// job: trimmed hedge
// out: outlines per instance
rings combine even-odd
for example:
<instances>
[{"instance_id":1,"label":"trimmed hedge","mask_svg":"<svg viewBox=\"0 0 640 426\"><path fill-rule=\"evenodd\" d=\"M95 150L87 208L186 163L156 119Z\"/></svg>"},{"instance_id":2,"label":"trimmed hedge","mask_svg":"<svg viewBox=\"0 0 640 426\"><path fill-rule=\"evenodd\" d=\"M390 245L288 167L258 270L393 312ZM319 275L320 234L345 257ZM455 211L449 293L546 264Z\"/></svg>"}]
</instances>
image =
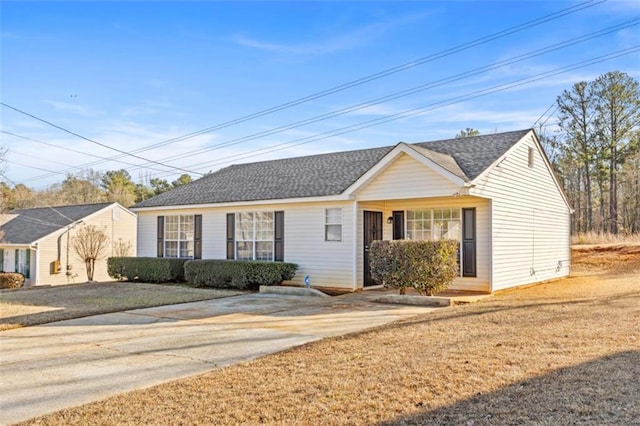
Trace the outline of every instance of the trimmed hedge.
<instances>
[{"instance_id":1,"label":"trimmed hedge","mask_svg":"<svg viewBox=\"0 0 640 426\"><path fill-rule=\"evenodd\" d=\"M11 272L0 272L0 289L12 289L21 288L24 284L25 280L25 276L21 273Z\"/></svg>"},{"instance_id":2,"label":"trimmed hedge","mask_svg":"<svg viewBox=\"0 0 640 426\"><path fill-rule=\"evenodd\" d=\"M404 294L407 287L411 287L423 295L428 295L445 290L459 274L458 253L459 241L451 240L426 241L394 240L396 241L375 241L371 244L370 255L371 274L374 280L381 281L385 286L399 289L400 294Z\"/></svg>"},{"instance_id":3,"label":"trimmed hedge","mask_svg":"<svg viewBox=\"0 0 640 426\"><path fill-rule=\"evenodd\" d=\"M135 281L153 283L182 282L185 281L184 272L184 264L189 259L179 258L163 258L141 257L111 257L107 259L107 271L110 277L122 281Z\"/></svg>"},{"instance_id":4,"label":"trimmed hedge","mask_svg":"<svg viewBox=\"0 0 640 426\"><path fill-rule=\"evenodd\" d=\"M200 287L231 288L245 290L257 290L260 285L277 285L287 280L291 280L295 275L298 265L291 263L259 261L219 260L190 260L184 264L186 280L192 285Z\"/></svg>"}]
</instances>

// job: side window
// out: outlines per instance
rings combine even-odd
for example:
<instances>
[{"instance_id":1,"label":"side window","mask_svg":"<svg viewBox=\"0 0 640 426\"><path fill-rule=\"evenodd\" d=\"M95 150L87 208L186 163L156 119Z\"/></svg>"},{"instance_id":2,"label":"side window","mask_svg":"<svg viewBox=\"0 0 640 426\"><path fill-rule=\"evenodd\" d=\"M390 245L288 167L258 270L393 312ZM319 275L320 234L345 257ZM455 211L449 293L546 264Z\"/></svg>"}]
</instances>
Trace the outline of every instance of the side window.
<instances>
[{"instance_id":1,"label":"side window","mask_svg":"<svg viewBox=\"0 0 640 426\"><path fill-rule=\"evenodd\" d=\"M325 241L342 241L342 208L330 208L325 210Z\"/></svg>"}]
</instances>

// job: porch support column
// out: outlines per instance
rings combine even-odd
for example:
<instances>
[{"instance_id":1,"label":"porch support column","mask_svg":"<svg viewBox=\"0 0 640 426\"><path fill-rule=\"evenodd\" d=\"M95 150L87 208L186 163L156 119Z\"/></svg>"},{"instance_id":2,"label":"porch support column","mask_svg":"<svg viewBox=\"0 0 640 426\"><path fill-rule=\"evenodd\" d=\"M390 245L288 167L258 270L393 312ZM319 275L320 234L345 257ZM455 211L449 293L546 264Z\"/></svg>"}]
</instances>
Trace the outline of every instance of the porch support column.
<instances>
[{"instance_id":1,"label":"porch support column","mask_svg":"<svg viewBox=\"0 0 640 426\"><path fill-rule=\"evenodd\" d=\"M358 238L359 221L358 212L358 204L357 200L353 200L353 209L352 213L353 221L353 251L352 249L353 257L352 273L353 275L353 288L355 291L358 287L357 285L358 271L358 260L359 262L358 249L359 245Z\"/></svg>"}]
</instances>

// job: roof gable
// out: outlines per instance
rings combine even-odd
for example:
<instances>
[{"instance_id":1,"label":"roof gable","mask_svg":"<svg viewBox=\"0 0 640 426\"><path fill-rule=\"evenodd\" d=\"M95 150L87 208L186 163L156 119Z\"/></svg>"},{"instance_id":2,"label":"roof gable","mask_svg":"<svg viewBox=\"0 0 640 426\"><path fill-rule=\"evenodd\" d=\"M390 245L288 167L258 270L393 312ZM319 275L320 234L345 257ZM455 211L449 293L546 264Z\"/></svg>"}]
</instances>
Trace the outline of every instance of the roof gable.
<instances>
[{"instance_id":1,"label":"roof gable","mask_svg":"<svg viewBox=\"0 0 640 426\"><path fill-rule=\"evenodd\" d=\"M393 150L393 146L292 158L229 166L190 183L136 204L133 208L139 208L245 202L332 196L340 196L379 163ZM460 181L468 182L473 180L505 152L531 130L521 130L512 132L418 143L405 145L413 148L418 154Z\"/></svg>"},{"instance_id":2,"label":"roof gable","mask_svg":"<svg viewBox=\"0 0 640 426\"><path fill-rule=\"evenodd\" d=\"M105 208L115 203L100 203L94 204L37 208L29 209L18 209L10 212L15 217L0 226L0 229L5 233L1 243L10 244L31 244L46 236Z\"/></svg>"}]
</instances>

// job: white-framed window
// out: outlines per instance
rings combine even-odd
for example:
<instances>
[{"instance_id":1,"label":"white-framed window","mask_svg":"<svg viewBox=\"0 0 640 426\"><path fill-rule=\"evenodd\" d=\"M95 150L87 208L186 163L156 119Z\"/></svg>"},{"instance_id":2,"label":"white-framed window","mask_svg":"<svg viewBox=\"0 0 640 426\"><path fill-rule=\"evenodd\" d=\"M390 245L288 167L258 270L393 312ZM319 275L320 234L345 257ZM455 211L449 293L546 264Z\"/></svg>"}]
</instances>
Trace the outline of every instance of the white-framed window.
<instances>
[{"instance_id":1,"label":"white-framed window","mask_svg":"<svg viewBox=\"0 0 640 426\"><path fill-rule=\"evenodd\" d=\"M342 241L342 223L343 219L342 208L329 208L325 210L325 241Z\"/></svg>"},{"instance_id":2,"label":"white-framed window","mask_svg":"<svg viewBox=\"0 0 640 426\"><path fill-rule=\"evenodd\" d=\"M194 215L173 215L171 216L165 216L164 223L164 257L173 258L194 258Z\"/></svg>"},{"instance_id":3,"label":"white-framed window","mask_svg":"<svg viewBox=\"0 0 640 426\"><path fill-rule=\"evenodd\" d=\"M235 259L242 260L257 260L274 261L274 212L244 212L235 214L235 241L236 247Z\"/></svg>"},{"instance_id":4,"label":"white-framed window","mask_svg":"<svg viewBox=\"0 0 640 426\"><path fill-rule=\"evenodd\" d=\"M15 249L15 271L23 274L26 278L30 278L31 249Z\"/></svg>"},{"instance_id":5,"label":"white-framed window","mask_svg":"<svg viewBox=\"0 0 640 426\"><path fill-rule=\"evenodd\" d=\"M406 225L407 229L406 235L408 240L432 240L449 239L460 240L461 224L460 213L460 209L454 208L446 208L442 209L431 209L411 210L407 211Z\"/></svg>"}]
</instances>

